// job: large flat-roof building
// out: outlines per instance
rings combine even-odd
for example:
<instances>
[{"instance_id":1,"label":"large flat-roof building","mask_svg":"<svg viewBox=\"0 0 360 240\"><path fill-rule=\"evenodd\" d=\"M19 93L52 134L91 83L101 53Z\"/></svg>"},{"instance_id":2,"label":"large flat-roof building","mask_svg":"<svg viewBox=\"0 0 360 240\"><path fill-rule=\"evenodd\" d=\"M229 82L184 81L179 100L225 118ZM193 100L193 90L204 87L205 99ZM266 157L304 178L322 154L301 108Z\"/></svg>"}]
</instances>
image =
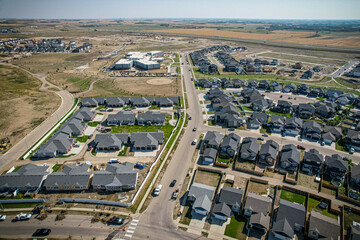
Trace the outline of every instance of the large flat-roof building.
<instances>
[{"instance_id":1,"label":"large flat-roof building","mask_svg":"<svg viewBox=\"0 0 360 240\"><path fill-rule=\"evenodd\" d=\"M152 51L150 52L145 52L147 53L139 52L130 52L126 54L125 58L122 58L115 63L113 67L114 70L124 70L132 68L133 66L144 70L159 69L160 67L160 63L163 59L163 54L165 54L161 51Z\"/></svg>"},{"instance_id":2,"label":"large flat-roof building","mask_svg":"<svg viewBox=\"0 0 360 240\"><path fill-rule=\"evenodd\" d=\"M115 63L114 68L116 70L121 70L130 69L133 65L133 61L128 59L121 59Z\"/></svg>"}]
</instances>

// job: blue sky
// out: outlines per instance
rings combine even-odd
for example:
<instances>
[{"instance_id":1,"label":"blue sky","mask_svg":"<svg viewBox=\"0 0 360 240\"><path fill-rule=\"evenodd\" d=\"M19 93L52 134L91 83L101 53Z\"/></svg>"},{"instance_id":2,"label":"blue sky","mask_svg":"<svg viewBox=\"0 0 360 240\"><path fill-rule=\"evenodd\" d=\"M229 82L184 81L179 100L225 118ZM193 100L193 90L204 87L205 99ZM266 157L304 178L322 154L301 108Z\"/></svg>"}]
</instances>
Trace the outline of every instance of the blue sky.
<instances>
[{"instance_id":1,"label":"blue sky","mask_svg":"<svg viewBox=\"0 0 360 240\"><path fill-rule=\"evenodd\" d=\"M26 18L57 19L61 18L74 19L97 19L120 18L242 18L265 19L360 19L360 0L138 0L137 0L0 0L0 18Z\"/></svg>"}]
</instances>

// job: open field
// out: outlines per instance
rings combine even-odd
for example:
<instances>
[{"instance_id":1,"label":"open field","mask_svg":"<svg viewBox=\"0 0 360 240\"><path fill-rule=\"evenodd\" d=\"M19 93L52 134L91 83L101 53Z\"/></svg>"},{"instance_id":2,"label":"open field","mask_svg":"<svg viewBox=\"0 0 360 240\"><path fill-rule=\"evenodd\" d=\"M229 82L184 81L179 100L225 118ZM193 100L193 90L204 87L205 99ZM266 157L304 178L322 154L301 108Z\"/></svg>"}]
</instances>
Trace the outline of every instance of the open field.
<instances>
[{"instance_id":1,"label":"open field","mask_svg":"<svg viewBox=\"0 0 360 240\"><path fill-rule=\"evenodd\" d=\"M13 146L15 144L33 129L40 124L58 108L60 104L60 98L54 93L43 92L37 89L41 86L41 82L19 69L12 67L0 65L0 77L1 75L0 86L1 91L0 94L0 138L9 137Z\"/></svg>"},{"instance_id":2,"label":"open field","mask_svg":"<svg viewBox=\"0 0 360 240\"><path fill-rule=\"evenodd\" d=\"M260 40L282 42L317 45L337 46L346 47L360 47L360 36L349 36L342 38L333 38L327 35L323 35L319 37L314 38L310 37L315 33L311 32L291 31L274 31L269 34L265 33L258 33L236 32L232 31L220 30L209 28L204 28L200 29L177 29L155 30L150 31L157 32L195 35L210 36L229 37L233 38L246 39Z\"/></svg>"},{"instance_id":3,"label":"open field","mask_svg":"<svg viewBox=\"0 0 360 240\"><path fill-rule=\"evenodd\" d=\"M165 83L159 86L160 82L150 77L116 77L118 78L104 79L100 80L94 84L94 87L92 91L86 93L85 96L177 96L181 94L181 82L179 78L172 78L171 80L164 78L161 83Z\"/></svg>"}]
</instances>

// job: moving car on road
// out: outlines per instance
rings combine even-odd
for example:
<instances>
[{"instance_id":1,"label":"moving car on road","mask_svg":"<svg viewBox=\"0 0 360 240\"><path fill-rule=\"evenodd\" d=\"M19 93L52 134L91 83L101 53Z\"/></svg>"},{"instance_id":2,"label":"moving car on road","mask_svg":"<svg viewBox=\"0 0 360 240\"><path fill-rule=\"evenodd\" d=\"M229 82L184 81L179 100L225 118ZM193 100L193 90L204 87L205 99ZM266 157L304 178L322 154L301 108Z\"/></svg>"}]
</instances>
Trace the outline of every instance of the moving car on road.
<instances>
[{"instance_id":1,"label":"moving car on road","mask_svg":"<svg viewBox=\"0 0 360 240\"><path fill-rule=\"evenodd\" d=\"M20 212L22 213L20 213L17 215L15 217L12 221L14 222L16 221L20 221L29 220L31 218L32 214L27 214Z\"/></svg>"},{"instance_id":2,"label":"moving car on road","mask_svg":"<svg viewBox=\"0 0 360 240\"><path fill-rule=\"evenodd\" d=\"M175 178L170 184L170 187L174 187L176 183L176 182Z\"/></svg>"},{"instance_id":3,"label":"moving car on road","mask_svg":"<svg viewBox=\"0 0 360 240\"><path fill-rule=\"evenodd\" d=\"M113 224L114 225L122 225L124 223L124 219L122 218L116 217L114 216L108 220L107 224L109 225Z\"/></svg>"},{"instance_id":4,"label":"moving car on road","mask_svg":"<svg viewBox=\"0 0 360 240\"><path fill-rule=\"evenodd\" d=\"M179 189L177 189L172 193L172 197L171 198L175 200L178 198L179 194Z\"/></svg>"},{"instance_id":5,"label":"moving car on road","mask_svg":"<svg viewBox=\"0 0 360 240\"><path fill-rule=\"evenodd\" d=\"M194 126L193 131L197 131L197 127L195 127Z\"/></svg>"},{"instance_id":6,"label":"moving car on road","mask_svg":"<svg viewBox=\"0 0 360 240\"><path fill-rule=\"evenodd\" d=\"M297 148L301 150L306 150L306 148L305 147L301 145L297 145Z\"/></svg>"},{"instance_id":7,"label":"moving car on road","mask_svg":"<svg viewBox=\"0 0 360 240\"><path fill-rule=\"evenodd\" d=\"M50 234L51 233L51 229L41 228L43 229L38 229L34 232L32 236L35 237L42 236L46 236Z\"/></svg>"},{"instance_id":8,"label":"moving car on road","mask_svg":"<svg viewBox=\"0 0 360 240\"><path fill-rule=\"evenodd\" d=\"M192 145L196 145L197 143L197 139L195 139L192 141Z\"/></svg>"},{"instance_id":9,"label":"moving car on road","mask_svg":"<svg viewBox=\"0 0 360 240\"><path fill-rule=\"evenodd\" d=\"M6 219L6 215L0 215L0 221L4 221Z\"/></svg>"},{"instance_id":10,"label":"moving car on road","mask_svg":"<svg viewBox=\"0 0 360 240\"><path fill-rule=\"evenodd\" d=\"M158 196L159 195L162 188L162 185L160 184L158 184L154 190L153 194L155 195L153 196Z\"/></svg>"},{"instance_id":11,"label":"moving car on road","mask_svg":"<svg viewBox=\"0 0 360 240\"><path fill-rule=\"evenodd\" d=\"M264 141L264 138L258 137L257 140L262 141Z\"/></svg>"}]
</instances>

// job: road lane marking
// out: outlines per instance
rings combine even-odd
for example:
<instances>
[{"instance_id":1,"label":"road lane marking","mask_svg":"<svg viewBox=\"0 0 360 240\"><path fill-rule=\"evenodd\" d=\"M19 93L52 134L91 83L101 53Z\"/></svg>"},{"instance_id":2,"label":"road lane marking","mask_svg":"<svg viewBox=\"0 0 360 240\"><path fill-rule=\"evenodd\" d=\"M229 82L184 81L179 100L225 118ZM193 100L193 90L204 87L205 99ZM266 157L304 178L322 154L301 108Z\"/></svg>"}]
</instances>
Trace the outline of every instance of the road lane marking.
<instances>
[{"instance_id":1,"label":"road lane marking","mask_svg":"<svg viewBox=\"0 0 360 240\"><path fill-rule=\"evenodd\" d=\"M139 220L137 219L133 219L132 222L139 222Z\"/></svg>"},{"instance_id":2,"label":"road lane marking","mask_svg":"<svg viewBox=\"0 0 360 240\"><path fill-rule=\"evenodd\" d=\"M133 236L130 234L125 234L125 237L127 237L131 238Z\"/></svg>"},{"instance_id":3,"label":"road lane marking","mask_svg":"<svg viewBox=\"0 0 360 240\"><path fill-rule=\"evenodd\" d=\"M132 223L129 225L135 225L136 227L138 223Z\"/></svg>"},{"instance_id":4,"label":"road lane marking","mask_svg":"<svg viewBox=\"0 0 360 240\"><path fill-rule=\"evenodd\" d=\"M136 227L130 226L127 228L132 229L136 229Z\"/></svg>"}]
</instances>

